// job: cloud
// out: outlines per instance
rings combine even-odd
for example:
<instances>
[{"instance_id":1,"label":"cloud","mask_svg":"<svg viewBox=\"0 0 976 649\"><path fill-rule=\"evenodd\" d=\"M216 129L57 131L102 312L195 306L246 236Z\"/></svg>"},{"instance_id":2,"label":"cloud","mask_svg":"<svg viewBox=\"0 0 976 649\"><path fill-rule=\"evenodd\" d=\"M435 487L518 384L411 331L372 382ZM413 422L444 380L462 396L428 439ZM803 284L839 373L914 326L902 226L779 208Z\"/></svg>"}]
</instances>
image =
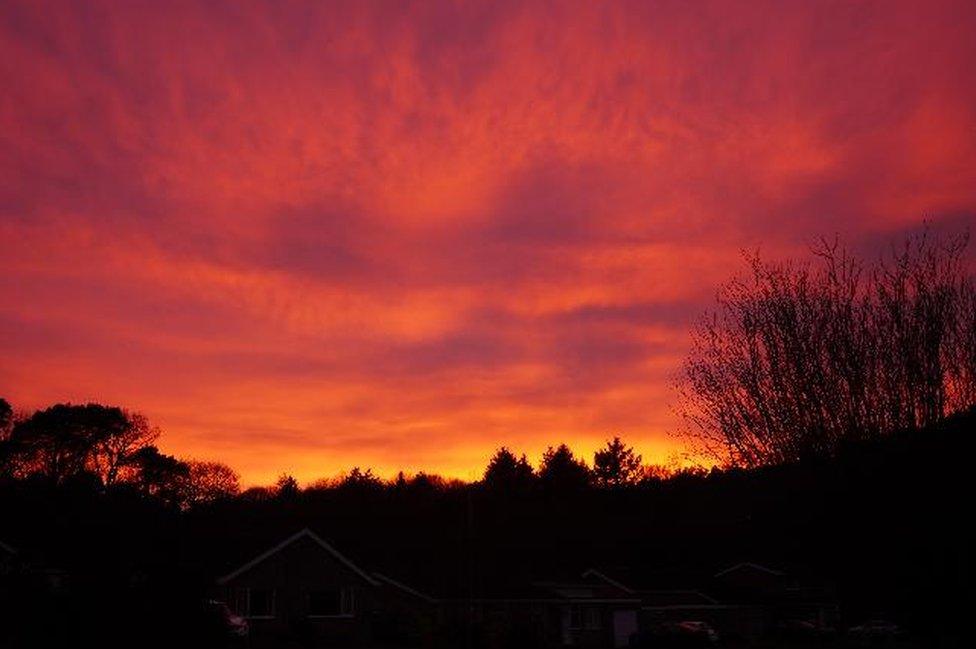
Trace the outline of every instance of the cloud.
<instances>
[{"instance_id":1,"label":"cloud","mask_svg":"<svg viewBox=\"0 0 976 649\"><path fill-rule=\"evenodd\" d=\"M816 236L840 233L865 250L922 221L965 226L976 210L975 8L968 2L800 3L709 2L691 11L684 2L182 3L161 8L153 3L3 3L0 46L0 241L1 394L24 407L91 398L143 409L164 428L169 452L226 459L243 471L246 482L267 481L284 469L310 480L360 463L385 472L421 468L472 477L498 443L538 453L549 443L568 440L587 452L618 431L656 460L674 451L669 383L685 350L687 326L739 263L739 250L760 246L770 256L801 254Z\"/></svg>"}]
</instances>

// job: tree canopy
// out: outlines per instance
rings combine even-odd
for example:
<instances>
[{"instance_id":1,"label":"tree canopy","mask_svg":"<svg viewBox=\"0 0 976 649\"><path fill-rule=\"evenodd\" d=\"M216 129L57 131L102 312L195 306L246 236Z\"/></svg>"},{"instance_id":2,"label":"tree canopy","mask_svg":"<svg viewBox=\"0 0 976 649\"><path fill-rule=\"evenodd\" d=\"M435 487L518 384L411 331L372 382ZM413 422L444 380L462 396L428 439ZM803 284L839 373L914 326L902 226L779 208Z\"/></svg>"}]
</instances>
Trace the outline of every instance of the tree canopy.
<instances>
[{"instance_id":1,"label":"tree canopy","mask_svg":"<svg viewBox=\"0 0 976 649\"><path fill-rule=\"evenodd\" d=\"M615 437L602 449L597 451L594 456L593 477L597 484L608 487L613 487L636 483L643 477L642 457L634 452L633 448L626 446L619 437Z\"/></svg>"},{"instance_id":2,"label":"tree canopy","mask_svg":"<svg viewBox=\"0 0 976 649\"><path fill-rule=\"evenodd\" d=\"M681 410L692 433L708 450L732 464L748 466L795 461L833 454L842 443L873 438L902 429L925 427L976 403L976 285L966 270L963 254L969 239L965 236L939 238L926 233L911 237L871 264L833 242L821 242L810 261L768 262L755 255L747 256L749 273L730 282L720 291L717 307L703 317L694 332L692 349L684 366Z\"/></svg>"},{"instance_id":3,"label":"tree canopy","mask_svg":"<svg viewBox=\"0 0 976 649\"><path fill-rule=\"evenodd\" d=\"M491 459L485 471L483 482L487 487L495 489L514 489L523 488L531 484L533 477L533 470L525 455L518 457L504 446L499 448Z\"/></svg>"},{"instance_id":4,"label":"tree canopy","mask_svg":"<svg viewBox=\"0 0 976 649\"><path fill-rule=\"evenodd\" d=\"M584 488L590 483L590 471L584 460L576 458L570 448L565 444L561 444L554 448L550 446L543 455L539 470L539 479L543 486L553 490L574 490Z\"/></svg>"},{"instance_id":5,"label":"tree canopy","mask_svg":"<svg viewBox=\"0 0 976 649\"><path fill-rule=\"evenodd\" d=\"M237 473L222 463L179 459L161 452L154 444L160 433L142 414L96 403L80 404L60 403L36 412L18 421L13 421L12 410L6 400L0 400L0 423L10 434L0 438L0 476L41 480L58 485L68 482L87 481L98 485L101 489L128 488L173 505L181 507L204 503L237 494L239 490Z\"/></svg>"}]
</instances>

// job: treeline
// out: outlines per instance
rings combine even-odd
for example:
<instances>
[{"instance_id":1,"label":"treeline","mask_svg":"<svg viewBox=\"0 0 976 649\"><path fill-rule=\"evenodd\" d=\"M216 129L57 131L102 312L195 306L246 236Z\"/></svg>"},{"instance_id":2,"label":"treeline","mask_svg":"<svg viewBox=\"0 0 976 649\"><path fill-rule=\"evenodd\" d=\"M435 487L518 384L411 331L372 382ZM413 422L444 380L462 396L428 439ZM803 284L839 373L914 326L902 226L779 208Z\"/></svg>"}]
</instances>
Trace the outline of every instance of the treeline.
<instances>
[{"instance_id":1,"label":"treeline","mask_svg":"<svg viewBox=\"0 0 976 649\"><path fill-rule=\"evenodd\" d=\"M163 453L154 445L161 432L142 415L122 408L91 403L79 405L57 404L28 415L16 416L10 404L0 397L0 479L109 491L131 491L177 507L187 507L237 495L240 491L238 474L228 466L218 462L181 459Z\"/></svg>"},{"instance_id":2,"label":"treeline","mask_svg":"<svg viewBox=\"0 0 976 649\"><path fill-rule=\"evenodd\" d=\"M283 473L274 485L254 487L241 491L239 477L231 467L219 462L182 459L161 452L155 444L161 432L141 414L123 408L92 403L77 405L63 403L16 417L8 401L0 398L0 479L73 487L87 487L103 491L132 491L181 508L210 503L238 496L246 500L286 499L303 491L296 478ZM371 470L356 467L338 477L316 481L304 491L336 490L340 492L382 490L439 491L472 487L497 492L515 492L531 489L571 491L593 488L609 489L655 484L675 476L689 476L705 473L700 467L670 467L643 464L641 455L616 436L594 453L591 465L564 444L549 447L543 454L536 470L524 454L518 455L503 445L491 456L481 480L472 484L424 472L409 476L402 472L392 479L383 479Z\"/></svg>"},{"instance_id":3,"label":"treeline","mask_svg":"<svg viewBox=\"0 0 976 649\"><path fill-rule=\"evenodd\" d=\"M678 476L702 475L706 472L700 467L687 467L644 465L641 456L618 437L613 437L602 449L595 451L591 467L565 444L548 447L535 470L525 454L518 455L505 446L499 448L490 459L481 479L471 483L423 472L410 476L401 471L391 480L382 479L371 470L355 467L348 472L335 478L316 481L306 488L307 492L334 490L364 492L386 490L440 491L473 488L496 492L522 492L532 489L569 492L593 488L607 489L632 487L653 484ZM301 491L298 482L291 476L284 473L272 487L254 487L243 492L242 497L248 499L263 499L295 495Z\"/></svg>"}]
</instances>

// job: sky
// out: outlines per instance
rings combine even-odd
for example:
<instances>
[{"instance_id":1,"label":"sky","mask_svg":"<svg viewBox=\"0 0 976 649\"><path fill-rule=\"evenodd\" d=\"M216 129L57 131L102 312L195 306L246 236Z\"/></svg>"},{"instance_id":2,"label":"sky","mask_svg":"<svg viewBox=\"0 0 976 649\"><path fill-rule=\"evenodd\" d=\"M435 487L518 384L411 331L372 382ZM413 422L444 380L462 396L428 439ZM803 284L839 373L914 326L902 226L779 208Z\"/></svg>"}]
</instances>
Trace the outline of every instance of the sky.
<instances>
[{"instance_id":1,"label":"sky","mask_svg":"<svg viewBox=\"0 0 976 649\"><path fill-rule=\"evenodd\" d=\"M305 482L361 465L384 475L422 470L477 479L494 449L505 444L536 461L547 445L566 442L587 457L611 435L620 435L652 462L674 462L688 447L677 431L674 386L696 317L713 302L716 287L741 268L741 250L761 249L768 258L803 256L818 237L838 234L860 250L880 246L923 222L958 230L976 221L976 3L935 1L611 2L0 2L0 395L24 411L63 401L119 404L143 412L163 429L162 450L184 457L221 460L238 469L245 484L268 483L285 471Z\"/></svg>"}]
</instances>

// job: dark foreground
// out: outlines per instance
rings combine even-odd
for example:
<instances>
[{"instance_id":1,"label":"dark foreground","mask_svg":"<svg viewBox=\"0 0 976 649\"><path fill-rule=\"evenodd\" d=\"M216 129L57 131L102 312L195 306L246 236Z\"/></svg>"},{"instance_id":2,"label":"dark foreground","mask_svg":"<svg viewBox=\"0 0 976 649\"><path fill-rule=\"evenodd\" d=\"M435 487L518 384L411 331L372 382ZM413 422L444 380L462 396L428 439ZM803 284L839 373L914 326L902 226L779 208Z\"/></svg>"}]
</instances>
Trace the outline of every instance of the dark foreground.
<instances>
[{"instance_id":1,"label":"dark foreground","mask_svg":"<svg viewBox=\"0 0 976 649\"><path fill-rule=\"evenodd\" d=\"M155 646L418 646L439 647L662 646L847 647L856 646L929 647L970 645L972 638L968 597L973 579L970 497L975 415L970 411L933 428L845 448L831 460L752 470L681 474L666 480L613 489L520 485L497 489L416 479L402 484L349 486L245 496L183 510L138 493L99 489L82 481L57 485L27 480L0 482L0 647ZM668 638L670 624L701 623L715 630L716 639L699 636ZM848 631L873 620L893 627L853 638ZM247 634L235 638L231 617L247 622Z\"/></svg>"}]
</instances>

